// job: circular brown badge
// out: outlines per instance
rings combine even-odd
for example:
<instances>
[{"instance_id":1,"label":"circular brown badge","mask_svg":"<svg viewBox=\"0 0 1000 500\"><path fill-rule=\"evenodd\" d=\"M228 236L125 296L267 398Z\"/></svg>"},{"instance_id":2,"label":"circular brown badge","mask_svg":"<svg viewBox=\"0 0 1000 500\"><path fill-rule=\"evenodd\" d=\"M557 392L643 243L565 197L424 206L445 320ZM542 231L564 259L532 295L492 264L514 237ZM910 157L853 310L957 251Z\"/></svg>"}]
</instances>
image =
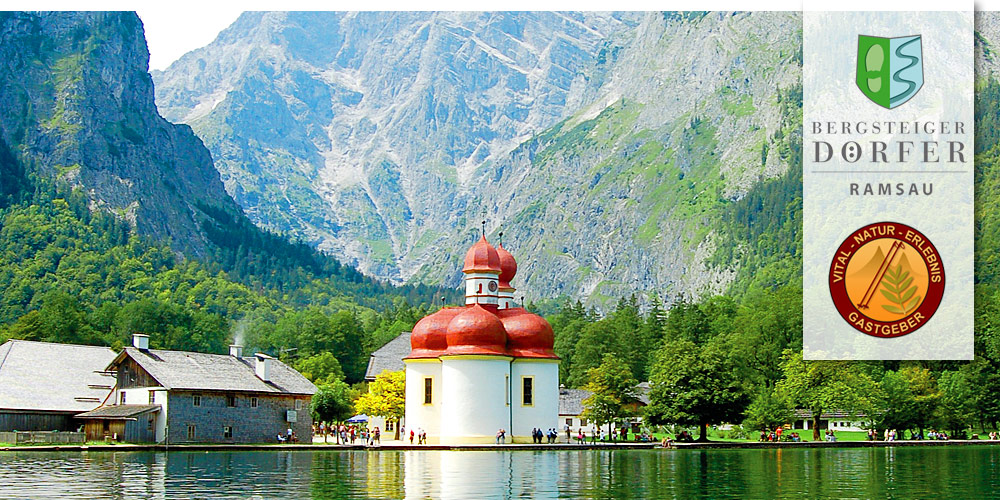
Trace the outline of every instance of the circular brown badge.
<instances>
[{"instance_id":1,"label":"circular brown badge","mask_svg":"<svg viewBox=\"0 0 1000 500\"><path fill-rule=\"evenodd\" d=\"M939 253L930 240L917 230L904 224L893 222L879 222L860 228L847 237L837 250L830 267L829 284L834 304L841 316L858 331L876 337L899 337L913 332L925 324L936 311L942 299L945 280L944 267Z\"/></svg>"}]
</instances>

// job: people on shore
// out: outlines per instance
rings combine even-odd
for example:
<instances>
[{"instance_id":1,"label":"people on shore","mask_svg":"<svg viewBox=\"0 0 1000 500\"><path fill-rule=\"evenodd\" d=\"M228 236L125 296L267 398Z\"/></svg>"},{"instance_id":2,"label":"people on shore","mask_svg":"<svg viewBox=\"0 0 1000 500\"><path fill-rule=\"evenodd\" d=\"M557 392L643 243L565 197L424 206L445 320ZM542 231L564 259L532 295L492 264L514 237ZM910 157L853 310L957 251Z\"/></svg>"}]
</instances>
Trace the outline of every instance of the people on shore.
<instances>
[{"instance_id":1,"label":"people on shore","mask_svg":"<svg viewBox=\"0 0 1000 500\"><path fill-rule=\"evenodd\" d=\"M661 442L661 447L664 448L671 448L673 443L672 439L667 435L665 436L664 436Z\"/></svg>"},{"instance_id":2,"label":"people on shore","mask_svg":"<svg viewBox=\"0 0 1000 500\"><path fill-rule=\"evenodd\" d=\"M496 443L497 445L501 444L505 444L505 437L506 431L502 428L497 431L496 436Z\"/></svg>"}]
</instances>

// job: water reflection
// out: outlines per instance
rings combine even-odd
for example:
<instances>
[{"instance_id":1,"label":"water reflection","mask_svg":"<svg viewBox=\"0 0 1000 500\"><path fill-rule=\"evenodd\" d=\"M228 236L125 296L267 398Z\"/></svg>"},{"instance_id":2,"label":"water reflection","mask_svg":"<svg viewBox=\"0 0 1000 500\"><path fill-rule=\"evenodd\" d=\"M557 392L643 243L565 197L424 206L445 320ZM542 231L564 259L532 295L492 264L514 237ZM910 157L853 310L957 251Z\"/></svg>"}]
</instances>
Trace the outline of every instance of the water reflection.
<instances>
[{"instance_id":1,"label":"water reflection","mask_svg":"<svg viewBox=\"0 0 1000 500\"><path fill-rule=\"evenodd\" d=\"M305 498L328 499L353 498L441 498L445 499L584 498L904 498L921 497L966 498L996 498L1000 493L1000 446L963 447L831 449L711 450L700 451L670 450L472 451L452 452L430 451L356 451L150 452L136 453L0 452L0 498Z\"/></svg>"}]
</instances>

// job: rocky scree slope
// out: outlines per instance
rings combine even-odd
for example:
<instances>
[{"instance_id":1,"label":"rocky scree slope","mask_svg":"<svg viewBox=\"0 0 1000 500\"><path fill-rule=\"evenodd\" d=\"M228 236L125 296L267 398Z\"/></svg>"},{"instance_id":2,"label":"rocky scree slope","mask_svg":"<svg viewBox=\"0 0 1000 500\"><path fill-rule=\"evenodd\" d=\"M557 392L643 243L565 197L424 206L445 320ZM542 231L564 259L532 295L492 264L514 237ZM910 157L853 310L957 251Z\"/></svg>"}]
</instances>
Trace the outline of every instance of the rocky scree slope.
<instances>
[{"instance_id":1,"label":"rocky scree slope","mask_svg":"<svg viewBox=\"0 0 1000 500\"><path fill-rule=\"evenodd\" d=\"M523 262L517 285L531 297L574 295L599 304L635 290L655 291L665 299L725 290L738 274L739 258L715 259L724 212L764 180L785 175L794 157L791 144L800 124L782 94L794 96L801 65L801 18L797 13L634 13L627 14L499 13L246 13L208 46L185 55L164 72L154 72L158 108L169 119L190 124L210 148L227 189L258 225L292 232L357 265L367 273L396 280L456 285L458 261L484 218L492 234L505 230L506 243Z\"/></svg>"}]
</instances>

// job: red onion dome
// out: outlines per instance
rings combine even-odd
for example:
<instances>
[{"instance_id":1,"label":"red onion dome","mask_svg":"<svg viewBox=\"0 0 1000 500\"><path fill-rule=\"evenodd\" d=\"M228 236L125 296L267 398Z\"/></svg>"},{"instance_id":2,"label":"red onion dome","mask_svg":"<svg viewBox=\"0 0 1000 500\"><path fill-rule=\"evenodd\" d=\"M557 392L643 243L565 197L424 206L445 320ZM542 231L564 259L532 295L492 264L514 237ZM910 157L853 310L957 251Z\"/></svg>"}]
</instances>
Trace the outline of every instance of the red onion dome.
<instances>
[{"instance_id":1,"label":"red onion dome","mask_svg":"<svg viewBox=\"0 0 1000 500\"><path fill-rule=\"evenodd\" d=\"M517 272L517 263L513 256L503 247L501 243L496 249L499 259L501 272L499 276L499 282L498 284L500 289L512 289L510 282L515 276Z\"/></svg>"},{"instance_id":2,"label":"red onion dome","mask_svg":"<svg viewBox=\"0 0 1000 500\"><path fill-rule=\"evenodd\" d=\"M483 235L467 252L465 256L463 272L466 273L479 271L480 272L494 272L499 273L501 270L500 263L500 259L496 249L488 243Z\"/></svg>"},{"instance_id":3,"label":"red onion dome","mask_svg":"<svg viewBox=\"0 0 1000 500\"><path fill-rule=\"evenodd\" d=\"M442 309L421 319L414 327L410 336L411 352L406 359L435 358L444 353L447 346L447 327L450 321L465 309L460 307L441 308Z\"/></svg>"},{"instance_id":4,"label":"red onion dome","mask_svg":"<svg viewBox=\"0 0 1000 500\"><path fill-rule=\"evenodd\" d=\"M508 349L513 357L528 358L560 359L554 352L554 333L552 328L545 319L522 308L521 307L499 310L498 315L508 335Z\"/></svg>"},{"instance_id":5,"label":"red onion dome","mask_svg":"<svg viewBox=\"0 0 1000 500\"><path fill-rule=\"evenodd\" d=\"M463 311L452 319L447 328L447 344L446 355L508 355L506 348L507 336L502 323L498 317L477 303L470 306L466 306Z\"/></svg>"}]
</instances>

